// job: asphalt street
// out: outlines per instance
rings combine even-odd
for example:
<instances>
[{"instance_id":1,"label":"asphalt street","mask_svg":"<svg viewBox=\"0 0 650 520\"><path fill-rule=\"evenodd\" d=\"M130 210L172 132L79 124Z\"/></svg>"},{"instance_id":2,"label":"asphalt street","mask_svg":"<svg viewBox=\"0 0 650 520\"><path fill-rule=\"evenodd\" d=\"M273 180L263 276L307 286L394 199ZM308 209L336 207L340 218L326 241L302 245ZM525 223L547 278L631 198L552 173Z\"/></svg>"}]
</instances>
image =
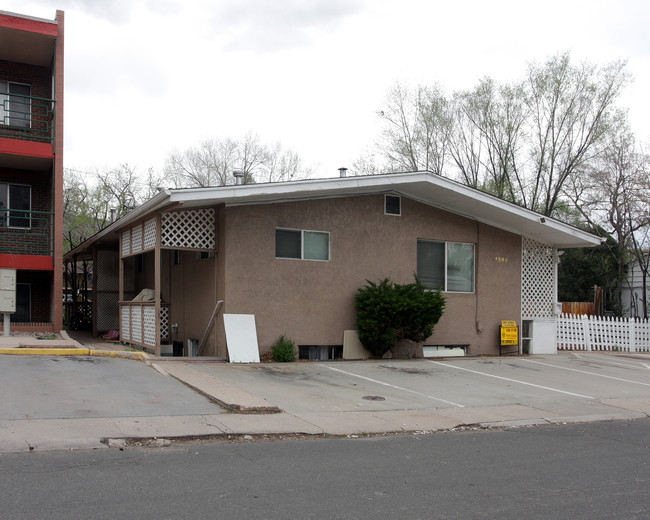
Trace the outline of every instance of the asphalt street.
<instances>
[{"instance_id":1,"label":"asphalt street","mask_svg":"<svg viewBox=\"0 0 650 520\"><path fill-rule=\"evenodd\" d=\"M645 519L650 517L650 455L649 450L650 420L578 424L482 431L465 431L427 435L407 434L368 438L303 440L177 445L169 448L30 453L0 456L3 517L15 519L94 519L137 518L141 519L208 518L253 520L260 519L345 519L350 520L409 519L552 519L556 520Z\"/></svg>"}]
</instances>

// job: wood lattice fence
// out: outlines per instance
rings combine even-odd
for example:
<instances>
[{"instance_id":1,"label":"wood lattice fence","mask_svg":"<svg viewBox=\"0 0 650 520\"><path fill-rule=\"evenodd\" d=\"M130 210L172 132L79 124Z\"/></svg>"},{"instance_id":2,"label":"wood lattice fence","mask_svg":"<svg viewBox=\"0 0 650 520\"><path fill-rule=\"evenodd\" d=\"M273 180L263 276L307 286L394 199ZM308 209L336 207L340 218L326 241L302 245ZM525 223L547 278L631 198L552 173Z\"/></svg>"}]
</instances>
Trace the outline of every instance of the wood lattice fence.
<instances>
[{"instance_id":1,"label":"wood lattice fence","mask_svg":"<svg viewBox=\"0 0 650 520\"><path fill-rule=\"evenodd\" d=\"M650 323L646 320L640 320L632 318L623 318L562 314L557 319L557 350L610 351L643 352L650 352Z\"/></svg>"}]
</instances>

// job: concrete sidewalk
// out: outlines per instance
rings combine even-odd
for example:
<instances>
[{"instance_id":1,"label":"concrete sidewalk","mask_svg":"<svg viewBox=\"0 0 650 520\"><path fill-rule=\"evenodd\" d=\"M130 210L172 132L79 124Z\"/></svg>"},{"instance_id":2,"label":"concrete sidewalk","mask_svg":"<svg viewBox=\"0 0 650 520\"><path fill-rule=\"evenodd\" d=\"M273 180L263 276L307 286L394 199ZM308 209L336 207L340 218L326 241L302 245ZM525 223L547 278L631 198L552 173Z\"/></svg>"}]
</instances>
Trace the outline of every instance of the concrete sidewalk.
<instances>
[{"instance_id":1,"label":"concrete sidewalk","mask_svg":"<svg viewBox=\"0 0 650 520\"><path fill-rule=\"evenodd\" d=\"M205 367L230 368L225 365L211 365L203 359L158 358L124 351L122 346L83 344L71 338L80 354L86 350L105 353L118 352L125 356L135 355L162 374L173 377L219 404L231 413L142 417L111 417L36 419L27 418L0 420L0 449L2 453L40 450L104 448L123 445L128 439L169 439L189 437L281 434L338 435L388 434L402 432L430 432L471 426L485 428L618 420L647 419L650 415L650 397L645 393L616 398L602 398L578 401L558 397L540 402L534 400L491 405L447 407L421 406L416 408L347 410L323 409L315 405L307 411L284 411L261 395L260 387L252 391L237 379L229 382L212 374ZM281 368L275 366L259 367L278 376ZM286 392L295 391L287 384ZM650 387L650 383L637 383Z\"/></svg>"}]
</instances>

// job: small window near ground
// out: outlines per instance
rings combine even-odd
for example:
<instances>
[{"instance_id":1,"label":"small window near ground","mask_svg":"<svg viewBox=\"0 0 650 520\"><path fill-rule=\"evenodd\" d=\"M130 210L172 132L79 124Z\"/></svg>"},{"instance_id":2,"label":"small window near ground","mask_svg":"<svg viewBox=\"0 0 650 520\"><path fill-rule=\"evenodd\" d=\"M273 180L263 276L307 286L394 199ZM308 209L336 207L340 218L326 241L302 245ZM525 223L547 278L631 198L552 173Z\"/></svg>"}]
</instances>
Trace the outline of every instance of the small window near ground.
<instances>
[{"instance_id":1,"label":"small window near ground","mask_svg":"<svg viewBox=\"0 0 650 520\"><path fill-rule=\"evenodd\" d=\"M276 229L276 258L289 259L297 259L323 261L329 261L330 257L330 241L328 232L318 231L297 230L283 229Z\"/></svg>"},{"instance_id":2,"label":"small window near ground","mask_svg":"<svg viewBox=\"0 0 650 520\"><path fill-rule=\"evenodd\" d=\"M401 216L401 197L392 195L385 195L385 214L388 215Z\"/></svg>"}]
</instances>

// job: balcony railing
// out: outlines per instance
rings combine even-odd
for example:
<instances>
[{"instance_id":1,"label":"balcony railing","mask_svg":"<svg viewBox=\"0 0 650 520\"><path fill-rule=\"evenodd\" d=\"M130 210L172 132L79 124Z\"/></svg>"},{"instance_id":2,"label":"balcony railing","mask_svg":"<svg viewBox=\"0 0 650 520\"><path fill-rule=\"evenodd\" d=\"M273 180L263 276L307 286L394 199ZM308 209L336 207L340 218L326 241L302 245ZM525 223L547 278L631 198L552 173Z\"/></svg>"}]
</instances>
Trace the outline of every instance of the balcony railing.
<instances>
[{"instance_id":1,"label":"balcony railing","mask_svg":"<svg viewBox=\"0 0 650 520\"><path fill-rule=\"evenodd\" d=\"M0 91L0 137L4 137L41 142L54 142L54 124L55 100Z\"/></svg>"},{"instance_id":2,"label":"balcony railing","mask_svg":"<svg viewBox=\"0 0 650 520\"><path fill-rule=\"evenodd\" d=\"M53 242L52 238L53 220L53 213L49 212L5 209L0 211L0 254L15 254L53 256Z\"/></svg>"}]
</instances>

